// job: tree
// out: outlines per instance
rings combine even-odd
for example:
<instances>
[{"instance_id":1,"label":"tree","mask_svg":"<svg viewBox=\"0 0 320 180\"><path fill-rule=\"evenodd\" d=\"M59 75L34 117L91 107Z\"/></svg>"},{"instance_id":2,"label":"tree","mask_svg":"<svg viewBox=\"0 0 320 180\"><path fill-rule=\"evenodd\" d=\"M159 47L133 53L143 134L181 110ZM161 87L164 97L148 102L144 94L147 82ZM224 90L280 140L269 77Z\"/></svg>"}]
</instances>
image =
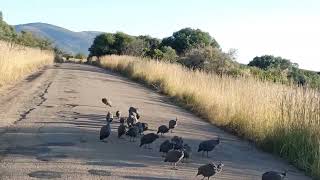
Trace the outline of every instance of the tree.
<instances>
[{"instance_id":1,"label":"tree","mask_svg":"<svg viewBox=\"0 0 320 180\"><path fill-rule=\"evenodd\" d=\"M180 59L179 62L184 65L190 68L195 69L200 69L208 71L216 72L218 74L222 74L227 73L231 71L234 71L233 68L237 68L238 64L236 64L228 54L221 51L220 49L209 46L202 48L194 48L190 50L186 53L186 56Z\"/></svg>"},{"instance_id":2,"label":"tree","mask_svg":"<svg viewBox=\"0 0 320 180\"><path fill-rule=\"evenodd\" d=\"M294 68L292 67L298 67L298 64L290 62L290 60L285 59L281 57L277 57L270 55L263 55L265 56L256 57L251 61L250 61L248 65L250 66L254 66L265 70L272 68L277 68L282 70Z\"/></svg>"},{"instance_id":3,"label":"tree","mask_svg":"<svg viewBox=\"0 0 320 180\"><path fill-rule=\"evenodd\" d=\"M192 48L211 46L219 49L219 45L216 40L209 35L209 33L205 32L204 32L199 29L184 28L176 32L174 32L172 36L163 39L161 43L161 46L169 46L176 50L178 54L182 54L186 52Z\"/></svg>"},{"instance_id":4,"label":"tree","mask_svg":"<svg viewBox=\"0 0 320 180\"><path fill-rule=\"evenodd\" d=\"M163 60L169 62L171 62L172 63L177 61L177 57L178 57L175 50L172 48L168 46L165 46L161 48L162 54L163 52L162 59Z\"/></svg>"},{"instance_id":5,"label":"tree","mask_svg":"<svg viewBox=\"0 0 320 180\"><path fill-rule=\"evenodd\" d=\"M93 43L89 49L90 55L89 53L90 58L92 56L96 56L98 57L109 54L113 54L118 53L114 50L113 45L115 41L114 35L110 33L103 33L105 34L101 34L97 36L96 36L93 42Z\"/></svg>"},{"instance_id":6,"label":"tree","mask_svg":"<svg viewBox=\"0 0 320 180\"><path fill-rule=\"evenodd\" d=\"M144 50L147 46L147 42L142 39L138 38L134 38L134 40L128 44L126 45L124 54L128 55L137 56L143 56L144 54Z\"/></svg>"},{"instance_id":7,"label":"tree","mask_svg":"<svg viewBox=\"0 0 320 180\"><path fill-rule=\"evenodd\" d=\"M3 21L3 15L1 10L0 13L0 21Z\"/></svg>"},{"instance_id":8,"label":"tree","mask_svg":"<svg viewBox=\"0 0 320 180\"><path fill-rule=\"evenodd\" d=\"M118 33L114 34L114 40L115 38L113 45L114 50L116 51L118 55L124 55L130 43L132 43L134 40L135 39L131 36L122 32L116 32Z\"/></svg>"},{"instance_id":9,"label":"tree","mask_svg":"<svg viewBox=\"0 0 320 180\"><path fill-rule=\"evenodd\" d=\"M85 59L87 57L82 53L77 53L75 56L76 59Z\"/></svg>"}]
</instances>

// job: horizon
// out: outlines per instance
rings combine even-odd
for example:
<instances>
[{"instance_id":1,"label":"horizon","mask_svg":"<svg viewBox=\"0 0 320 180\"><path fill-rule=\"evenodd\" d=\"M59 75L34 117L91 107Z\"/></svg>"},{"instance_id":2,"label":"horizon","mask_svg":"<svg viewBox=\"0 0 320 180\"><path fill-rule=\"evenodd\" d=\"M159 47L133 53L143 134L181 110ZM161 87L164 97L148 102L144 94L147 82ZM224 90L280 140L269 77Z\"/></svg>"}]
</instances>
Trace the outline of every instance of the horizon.
<instances>
[{"instance_id":1,"label":"horizon","mask_svg":"<svg viewBox=\"0 0 320 180\"><path fill-rule=\"evenodd\" d=\"M320 25L316 24L320 19L320 3L315 0L299 1L284 1L278 2L274 0L270 1L258 2L250 0L239 2L231 0L223 2L216 2L207 0L197 1L176 1L172 2L168 0L157 2L152 2L144 0L137 2L133 2L124 0L118 1L100 2L96 0L90 2L73 0L65 2L60 0L43 2L36 0L26 1L17 0L8 2L1 2L1 10L3 13L4 19L8 24L15 25L39 22L55 25L75 32L88 31L114 32L119 31L132 35L148 35L161 39L172 35L172 33L186 27L197 29L210 33L211 36L216 39L224 51L234 48L238 50L237 62L246 64L256 56L269 55L280 56L299 64L300 68L309 70L320 71L320 55L317 51L317 45L320 40ZM33 11L27 11L33 8ZM19 2L19 6L15 5Z\"/></svg>"}]
</instances>

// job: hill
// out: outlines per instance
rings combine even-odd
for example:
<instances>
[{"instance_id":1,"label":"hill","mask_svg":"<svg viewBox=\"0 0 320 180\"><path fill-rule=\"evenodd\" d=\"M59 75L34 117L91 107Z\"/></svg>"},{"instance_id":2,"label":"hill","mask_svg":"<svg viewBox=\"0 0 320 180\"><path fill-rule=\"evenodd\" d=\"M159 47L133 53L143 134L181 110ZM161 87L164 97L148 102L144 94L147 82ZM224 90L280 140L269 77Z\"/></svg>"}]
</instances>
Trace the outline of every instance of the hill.
<instances>
[{"instance_id":1,"label":"hill","mask_svg":"<svg viewBox=\"0 0 320 180\"><path fill-rule=\"evenodd\" d=\"M94 38L99 34L103 33L102 32L92 31L88 31L76 32L57 26L49 24L43 23L27 23L29 24L25 24L15 25L14 27L18 33L19 32L24 31L31 32L35 35L47 38L53 41L54 45L55 45L67 52L74 53L78 53L80 52L87 55L88 53L88 49L92 43Z\"/></svg>"}]
</instances>

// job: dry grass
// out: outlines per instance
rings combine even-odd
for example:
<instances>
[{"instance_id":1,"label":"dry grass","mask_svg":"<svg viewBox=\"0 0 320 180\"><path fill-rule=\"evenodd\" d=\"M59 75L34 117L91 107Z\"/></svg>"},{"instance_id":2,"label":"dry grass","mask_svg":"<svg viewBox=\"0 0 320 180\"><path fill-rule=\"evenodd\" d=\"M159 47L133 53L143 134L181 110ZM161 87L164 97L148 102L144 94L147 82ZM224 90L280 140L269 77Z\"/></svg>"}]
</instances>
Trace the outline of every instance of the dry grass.
<instances>
[{"instance_id":1,"label":"dry grass","mask_svg":"<svg viewBox=\"0 0 320 180\"><path fill-rule=\"evenodd\" d=\"M27 75L37 70L45 65L53 63L54 57L53 52L49 51L45 51L38 49L25 47L16 45L12 47L9 43L0 41L0 88L5 85L15 82L23 78Z\"/></svg>"},{"instance_id":2,"label":"dry grass","mask_svg":"<svg viewBox=\"0 0 320 180\"><path fill-rule=\"evenodd\" d=\"M196 71L191 71L179 65L170 64L148 60L125 56L104 56L100 62L101 66L124 74L130 78L142 81L149 85L158 86L162 92L169 96L173 97L188 108L219 126L225 127L241 136L253 140L264 149L278 154L287 159L298 167L305 170L314 177L320 178L320 95L319 91L295 87L290 87L278 84L258 81L254 79L246 79L242 78L236 79L229 77L218 77L217 75Z\"/></svg>"}]
</instances>

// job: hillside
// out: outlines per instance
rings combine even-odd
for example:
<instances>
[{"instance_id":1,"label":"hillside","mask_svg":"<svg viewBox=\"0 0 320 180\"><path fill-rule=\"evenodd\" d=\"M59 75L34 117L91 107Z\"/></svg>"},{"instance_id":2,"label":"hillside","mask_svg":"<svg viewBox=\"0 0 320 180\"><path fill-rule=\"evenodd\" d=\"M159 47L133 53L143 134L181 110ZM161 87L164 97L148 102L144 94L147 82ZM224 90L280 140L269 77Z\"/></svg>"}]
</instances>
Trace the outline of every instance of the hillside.
<instances>
[{"instance_id":1,"label":"hillside","mask_svg":"<svg viewBox=\"0 0 320 180\"><path fill-rule=\"evenodd\" d=\"M83 53L87 55L88 53L88 49L92 43L94 38L99 34L102 32L92 31L88 31L76 32L57 26L49 24L43 23L27 23L29 24L14 25L15 28L17 32L26 31L31 32L36 35L47 38L53 41L55 45L67 52L75 53L79 53L79 52Z\"/></svg>"}]
</instances>

